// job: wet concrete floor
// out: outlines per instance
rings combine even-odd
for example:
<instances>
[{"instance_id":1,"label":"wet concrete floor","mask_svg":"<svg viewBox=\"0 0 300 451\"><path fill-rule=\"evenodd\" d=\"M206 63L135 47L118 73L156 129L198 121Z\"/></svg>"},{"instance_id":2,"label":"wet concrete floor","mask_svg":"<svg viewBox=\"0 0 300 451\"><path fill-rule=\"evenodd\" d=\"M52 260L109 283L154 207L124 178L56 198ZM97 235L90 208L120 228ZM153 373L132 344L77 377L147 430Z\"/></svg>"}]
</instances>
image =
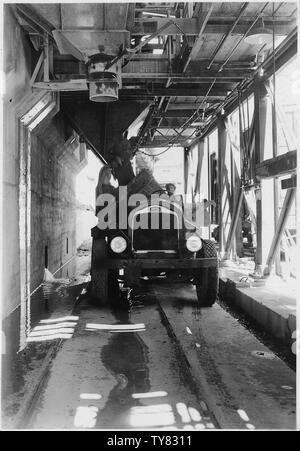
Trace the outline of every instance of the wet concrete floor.
<instances>
[{"instance_id":1,"label":"wet concrete floor","mask_svg":"<svg viewBox=\"0 0 300 451\"><path fill-rule=\"evenodd\" d=\"M198 308L195 290L190 286L178 285L175 290L167 286L157 286L153 287L154 294L159 301L160 308L175 339L179 342L183 353L187 359L194 377L209 408L214 414L220 428L225 429L296 429L296 373L263 342L256 337L239 319L234 317L220 305L216 304L211 308Z\"/></svg>"},{"instance_id":2,"label":"wet concrete floor","mask_svg":"<svg viewBox=\"0 0 300 451\"><path fill-rule=\"evenodd\" d=\"M84 291L71 315L64 308L46 311L29 336L33 341L30 345L37 346L59 336L62 342L58 352L51 364L41 391L34 398L22 427L33 429L95 430L100 429L202 430L229 429L295 429L295 394L296 386L295 373L240 322L217 304L211 308L199 308L194 288L190 285L178 284L170 286L156 283L147 285L130 293L124 290L121 298L112 300L110 307L98 307Z\"/></svg>"},{"instance_id":3,"label":"wet concrete floor","mask_svg":"<svg viewBox=\"0 0 300 451\"><path fill-rule=\"evenodd\" d=\"M156 301L144 293L135 293L130 301L124 300L117 302L112 309L103 309L93 305L88 297L83 299L75 313L80 317L72 337L66 341L52 364L49 380L37 404L33 416L26 427L41 429L57 428L68 429L165 429L212 429L218 426L212 416L201 407L201 402L187 373L186 364L180 360L177 350L161 320L161 316Z\"/></svg>"},{"instance_id":4,"label":"wet concrete floor","mask_svg":"<svg viewBox=\"0 0 300 451\"><path fill-rule=\"evenodd\" d=\"M90 255L86 252L76 257L60 271L56 273L54 278L49 272L49 280L44 282L32 293L26 314L26 321L21 320L22 313L19 307L2 323L2 328L5 339L2 350L1 364L2 368L1 391L1 414L2 428L15 427L19 417L22 412L29 393L33 390L40 373L40 369L44 364L51 346L65 336L61 323L59 330L49 329L46 335L47 322L57 318L69 317L72 311L77 298L85 287L90 268ZM67 325L71 328L71 322ZM22 322L23 327L19 328Z\"/></svg>"}]
</instances>

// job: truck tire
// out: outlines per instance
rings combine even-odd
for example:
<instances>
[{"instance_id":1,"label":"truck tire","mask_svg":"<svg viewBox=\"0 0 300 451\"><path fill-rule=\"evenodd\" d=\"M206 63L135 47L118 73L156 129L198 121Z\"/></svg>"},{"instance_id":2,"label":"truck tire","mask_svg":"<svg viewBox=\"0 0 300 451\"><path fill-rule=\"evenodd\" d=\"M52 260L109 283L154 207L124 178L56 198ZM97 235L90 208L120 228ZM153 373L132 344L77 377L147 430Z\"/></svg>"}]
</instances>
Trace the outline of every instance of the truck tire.
<instances>
[{"instance_id":1,"label":"truck tire","mask_svg":"<svg viewBox=\"0 0 300 451\"><path fill-rule=\"evenodd\" d=\"M219 283L219 275L218 266L216 267L206 268L199 270L199 274L194 282L196 287L198 302L201 307L211 307L216 301L218 297ZM199 253L196 257L203 258L218 258L216 248L213 242L207 240L203 240L203 246Z\"/></svg>"},{"instance_id":2,"label":"truck tire","mask_svg":"<svg viewBox=\"0 0 300 451\"><path fill-rule=\"evenodd\" d=\"M97 301L98 304L104 306L110 304L113 298L117 297L118 287L117 272L113 270L109 270L100 266L99 262L107 256L107 244L104 238L94 238L92 248L91 271L91 278L90 287L89 291L92 298Z\"/></svg>"},{"instance_id":3,"label":"truck tire","mask_svg":"<svg viewBox=\"0 0 300 451\"><path fill-rule=\"evenodd\" d=\"M91 271L90 294L92 298L102 305L106 305L109 303L108 282L108 270L104 269L92 268Z\"/></svg>"}]
</instances>

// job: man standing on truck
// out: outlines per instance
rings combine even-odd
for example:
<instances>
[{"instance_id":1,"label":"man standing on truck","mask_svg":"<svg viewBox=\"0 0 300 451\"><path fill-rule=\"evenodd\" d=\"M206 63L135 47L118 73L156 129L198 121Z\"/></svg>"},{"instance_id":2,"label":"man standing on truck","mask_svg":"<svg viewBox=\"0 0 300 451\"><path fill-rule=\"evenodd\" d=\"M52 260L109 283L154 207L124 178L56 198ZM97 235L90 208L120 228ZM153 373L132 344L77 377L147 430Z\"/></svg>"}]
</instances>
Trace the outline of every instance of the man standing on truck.
<instances>
[{"instance_id":1,"label":"man standing on truck","mask_svg":"<svg viewBox=\"0 0 300 451\"><path fill-rule=\"evenodd\" d=\"M172 183L168 183L167 182L166 187L167 194L171 202L175 202L183 207L183 199L182 195L176 195L175 193L176 189L176 185Z\"/></svg>"},{"instance_id":2,"label":"man standing on truck","mask_svg":"<svg viewBox=\"0 0 300 451\"><path fill-rule=\"evenodd\" d=\"M116 188L111 184L112 172L110 167L106 165L104 165L100 170L99 172L98 181L95 192L96 200L96 206L95 210L96 212L96 216L97 216L101 208L99 207L98 198L103 194L112 194L113 196L117 196L117 188Z\"/></svg>"},{"instance_id":3,"label":"man standing on truck","mask_svg":"<svg viewBox=\"0 0 300 451\"><path fill-rule=\"evenodd\" d=\"M171 183L167 183L166 185L166 189L167 193L170 198L175 198L175 194L176 188L175 184Z\"/></svg>"}]
</instances>

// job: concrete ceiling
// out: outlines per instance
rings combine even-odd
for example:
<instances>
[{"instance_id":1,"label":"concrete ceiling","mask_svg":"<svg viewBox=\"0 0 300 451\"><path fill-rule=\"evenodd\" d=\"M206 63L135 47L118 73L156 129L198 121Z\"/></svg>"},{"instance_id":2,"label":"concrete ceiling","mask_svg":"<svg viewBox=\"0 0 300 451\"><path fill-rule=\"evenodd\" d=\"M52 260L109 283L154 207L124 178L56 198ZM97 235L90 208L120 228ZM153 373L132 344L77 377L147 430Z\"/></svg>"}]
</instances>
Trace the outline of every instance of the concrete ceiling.
<instances>
[{"instance_id":1,"label":"concrete ceiling","mask_svg":"<svg viewBox=\"0 0 300 451\"><path fill-rule=\"evenodd\" d=\"M45 78L43 67L36 71L33 87L37 89L60 90L62 101L69 105L89 103L85 61L79 55L88 56L99 49L99 42L117 54L119 33L123 33L121 41L128 51L122 55L122 87L118 93L121 102L142 102L155 106L148 117L142 140L144 146L164 146L170 143L185 145L209 122L212 112L244 81L251 78L257 67L257 54L267 58L273 50L273 42L265 46L247 44L243 39L253 24L267 27L274 31L275 47L296 28L296 3L227 2L213 3L166 3L65 3L15 4L14 9L19 21L37 51L41 51L46 38L51 52L48 63L49 80ZM59 32L70 41L75 51L68 54L63 46L57 45L57 40L52 38ZM130 52L152 34L153 38L134 55ZM76 49L80 52L76 58Z\"/></svg>"}]
</instances>

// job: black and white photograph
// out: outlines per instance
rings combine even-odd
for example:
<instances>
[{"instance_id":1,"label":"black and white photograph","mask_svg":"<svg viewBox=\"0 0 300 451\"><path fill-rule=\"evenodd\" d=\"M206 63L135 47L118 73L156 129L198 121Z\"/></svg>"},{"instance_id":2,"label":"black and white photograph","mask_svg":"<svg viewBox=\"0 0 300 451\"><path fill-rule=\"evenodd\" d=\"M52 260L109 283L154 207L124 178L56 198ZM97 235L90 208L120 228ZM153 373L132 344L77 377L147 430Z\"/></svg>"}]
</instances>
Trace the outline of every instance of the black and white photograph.
<instances>
[{"instance_id":1,"label":"black and white photograph","mask_svg":"<svg viewBox=\"0 0 300 451\"><path fill-rule=\"evenodd\" d=\"M298 53L298 27L300 15L298 1L150 2L52 0L24 1L1 1L1 164L0 275L1 297L1 431L101 431L99 445L105 448L192 448L200 439L197 432L250 431L300 431L299 404L297 400L297 369L300 254L297 233L299 215L297 171L300 119L300 67Z\"/></svg>"}]
</instances>

